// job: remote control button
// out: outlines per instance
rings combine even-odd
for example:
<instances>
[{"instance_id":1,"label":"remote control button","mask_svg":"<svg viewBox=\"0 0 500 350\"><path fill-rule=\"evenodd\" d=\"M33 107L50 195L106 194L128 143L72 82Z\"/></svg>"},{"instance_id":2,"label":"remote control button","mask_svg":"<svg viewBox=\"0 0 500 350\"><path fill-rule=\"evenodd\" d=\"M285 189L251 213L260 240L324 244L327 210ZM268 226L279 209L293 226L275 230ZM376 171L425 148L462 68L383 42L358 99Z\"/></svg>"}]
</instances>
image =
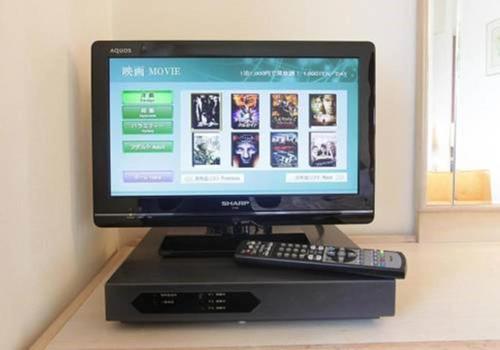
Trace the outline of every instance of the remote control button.
<instances>
[{"instance_id":1,"label":"remote control button","mask_svg":"<svg viewBox=\"0 0 500 350\"><path fill-rule=\"evenodd\" d=\"M337 256L336 255L336 250L333 248L329 248L331 249L328 249L326 254L331 257Z\"/></svg>"},{"instance_id":2,"label":"remote control button","mask_svg":"<svg viewBox=\"0 0 500 350\"><path fill-rule=\"evenodd\" d=\"M345 262L349 262L353 261L357 258L357 254L353 251L351 250L347 250L347 252L345 258Z\"/></svg>"},{"instance_id":3,"label":"remote control button","mask_svg":"<svg viewBox=\"0 0 500 350\"><path fill-rule=\"evenodd\" d=\"M310 254L307 256L308 261L309 260L313 260L314 259L314 255Z\"/></svg>"},{"instance_id":4,"label":"remote control button","mask_svg":"<svg viewBox=\"0 0 500 350\"><path fill-rule=\"evenodd\" d=\"M289 258L290 256L290 254L289 253L285 253L284 256L285 258Z\"/></svg>"},{"instance_id":5,"label":"remote control button","mask_svg":"<svg viewBox=\"0 0 500 350\"><path fill-rule=\"evenodd\" d=\"M293 253L295 254L291 254L291 257L295 259L298 257L297 254Z\"/></svg>"},{"instance_id":6,"label":"remote control button","mask_svg":"<svg viewBox=\"0 0 500 350\"><path fill-rule=\"evenodd\" d=\"M279 252L277 253L277 257L281 258L283 255L283 253Z\"/></svg>"},{"instance_id":7,"label":"remote control button","mask_svg":"<svg viewBox=\"0 0 500 350\"><path fill-rule=\"evenodd\" d=\"M316 255L315 260L317 261L321 261L322 260L322 256L320 255Z\"/></svg>"},{"instance_id":8,"label":"remote control button","mask_svg":"<svg viewBox=\"0 0 500 350\"><path fill-rule=\"evenodd\" d=\"M300 259L304 259L306 255L304 254L300 254L299 257Z\"/></svg>"},{"instance_id":9,"label":"remote control button","mask_svg":"<svg viewBox=\"0 0 500 350\"><path fill-rule=\"evenodd\" d=\"M310 248L311 250L315 250L316 248L316 246L315 245L311 245Z\"/></svg>"},{"instance_id":10,"label":"remote control button","mask_svg":"<svg viewBox=\"0 0 500 350\"><path fill-rule=\"evenodd\" d=\"M316 248L320 251L323 251L324 250L324 246L321 245Z\"/></svg>"},{"instance_id":11,"label":"remote control button","mask_svg":"<svg viewBox=\"0 0 500 350\"><path fill-rule=\"evenodd\" d=\"M303 249L307 249L309 247L305 244L304 244L300 247Z\"/></svg>"}]
</instances>

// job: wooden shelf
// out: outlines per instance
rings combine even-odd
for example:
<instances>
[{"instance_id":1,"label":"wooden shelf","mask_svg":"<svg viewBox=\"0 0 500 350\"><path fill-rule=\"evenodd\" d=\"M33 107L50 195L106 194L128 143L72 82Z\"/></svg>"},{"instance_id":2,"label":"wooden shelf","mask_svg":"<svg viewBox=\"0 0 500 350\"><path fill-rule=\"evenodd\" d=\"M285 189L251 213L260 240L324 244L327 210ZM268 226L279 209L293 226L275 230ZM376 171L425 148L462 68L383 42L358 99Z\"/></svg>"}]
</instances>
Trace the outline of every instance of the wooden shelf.
<instances>
[{"instance_id":1,"label":"wooden shelf","mask_svg":"<svg viewBox=\"0 0 500 350\"><path fill-rule=\"evenodd\" d=\"M131 247L124 247L111 258L103 269L33 345L31 349L211 349L309 349L378 349L450 349L454 350L500 348L500 280L497 275L500 264L500 243L384 243L370 245L371 247L404 251L407 257L409 267L406 279L397 282L396 316L372 320L308 321L278 322L172 324L123 324L116 322L106 322L104 315L104 283L131 251Z\"/></svg>"}]
</instances>

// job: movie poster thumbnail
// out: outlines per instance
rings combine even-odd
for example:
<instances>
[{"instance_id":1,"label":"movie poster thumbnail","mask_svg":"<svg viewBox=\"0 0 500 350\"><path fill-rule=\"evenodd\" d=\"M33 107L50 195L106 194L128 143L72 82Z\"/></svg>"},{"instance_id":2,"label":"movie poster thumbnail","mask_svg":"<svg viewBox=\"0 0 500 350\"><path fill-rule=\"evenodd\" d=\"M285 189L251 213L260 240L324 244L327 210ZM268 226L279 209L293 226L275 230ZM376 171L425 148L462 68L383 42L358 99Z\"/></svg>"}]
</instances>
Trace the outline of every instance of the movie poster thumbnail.
<instances>
[{"instance_id":1,"label":"movie poster thumbnail","mask_svg":"<svg viewBox=\"0 0 500 350\"><path fill-rule=\"evenodd\" d=\"M271 94L271 129L297 129L298 125L298 94Z\"/></svg>"},{"instance_id":2,"label":"movie poster thumbnail","mask_svg":"<svg viewBox=\"0 0 500 350\"><path fill-rule=\"evenodd\" d=\"M336 150L337 146L336 141L336 132L310 132L310 167L336 167Z\"/></svg>"},{"instance_id":3,"label":"movie poster thumbnail","mask_svg":"<svg viewBox=\"0 0 500 350\"><path fill-rule=\"evenodd\" d=\"M232 133L232 167L251 168L256 166L258 162L259 158L259 133Z\"/></svg>"},{"instance_id":4,"label":"movie poster thumbnail","mask_svg":"<svg viewBox=\"0 0 500 350\"><path fill-rule=\"evenodd\" d=\"M232 94L231 114L232 126L233 129L258 129L260 117L259 112L259 94Z\"/></svg>"},{"instance_id":5,"label":"movie poster thumbnail","mask_svg":"<svg viewBox=\"0 0 500 350\"><path fill-rule=\"evenodd\" d=\"M271 132L271 167L283 168L298 167L298 132Z\"/></svg>"},{"instance_id":6,"label":"movie poster thumbnail","mask_svg":"<svg viewBox=\"0 0 500 350\"><path fill-rule=\"evenodd\" d=\"M310 116L310 126L337 126L337 94L309 94L310 104L309 114Z\"/></svg>"},{"instance_id":7,"label":"movie poster thumbnail","mask_svg":"<svg viewBox=\"0 0 500 350\"><path fill-rule=\"evenodd\" d=\"M194 167L199 166L204 166L221 165L220 139L220 135L217 133L193 133L192 160L192 164Z\"/></svg>"},{"instance_id":8,"label":"movie poster thumbnail","mask_svg":"<svg viewBox=\"0 0 500 350\"><path fill-rule=\"evenodd\" d=\"M193 129L220 129L221 123L221 93L193 93L191 96L191 124Z\"/></svg>"}]
</instances>

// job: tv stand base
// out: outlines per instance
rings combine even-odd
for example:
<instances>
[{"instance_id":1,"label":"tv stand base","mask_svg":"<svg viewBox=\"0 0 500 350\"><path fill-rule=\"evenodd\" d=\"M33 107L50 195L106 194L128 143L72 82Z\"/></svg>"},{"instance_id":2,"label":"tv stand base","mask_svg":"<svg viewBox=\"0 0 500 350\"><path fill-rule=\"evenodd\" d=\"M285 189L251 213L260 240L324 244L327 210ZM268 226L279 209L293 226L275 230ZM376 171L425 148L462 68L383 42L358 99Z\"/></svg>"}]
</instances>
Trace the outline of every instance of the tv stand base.
<instances>
[{"instance_id":1,"label":"tv stand base","mask_svg":"<svg viewBox=\"0 0 500 350\"><path fill-rule=\"evenodd\" d=\"M165 258L172 257L208 257L225 256L232 257L236 248L241 241L248 239L254 238L265 241L271 241L286 242L302 244L308 244L309 242L306 235L302 233L276 234L272 234L271 226L259 227L251 225L239 225L231 226L207 227L207 234L203 235L165 235L159 249L159 254ZM160 233L161 229L155 228L150 231Z\"/></svg>"}]
</instances>

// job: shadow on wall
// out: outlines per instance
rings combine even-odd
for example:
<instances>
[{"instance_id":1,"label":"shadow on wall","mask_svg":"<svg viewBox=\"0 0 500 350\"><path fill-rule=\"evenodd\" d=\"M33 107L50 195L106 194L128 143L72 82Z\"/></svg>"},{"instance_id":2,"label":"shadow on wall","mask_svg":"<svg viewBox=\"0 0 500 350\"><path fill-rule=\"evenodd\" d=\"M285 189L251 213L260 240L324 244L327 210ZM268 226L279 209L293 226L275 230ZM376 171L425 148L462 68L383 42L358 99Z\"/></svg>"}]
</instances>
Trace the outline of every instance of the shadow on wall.
<instances>
[{"instance_id":1,"label":"shadow on wall","mask_svg":"<svg viewBox=\"0 0 500 350\"><path fill-rule=\"evenodd\" d=\"M90 55L90 44L88 48L72 51L68 51L68 76L70 89L67 115L68 119L68 132L70 143L69 159L71 179L70 188L71 217L75 257L78 262L85 261L92 261L97 264L108 257L110 249L116 249L116 237L112 238L110 247L109 235L114 234L116 230L106 230L96 227L93 223L92 184L91 120L91 108L90 77L88 73L90 69L89 59ZM96 259L89 259L89 255L94 257ZM95 270L93 265L91 270Z\"/></svg>"}]
</instances>

